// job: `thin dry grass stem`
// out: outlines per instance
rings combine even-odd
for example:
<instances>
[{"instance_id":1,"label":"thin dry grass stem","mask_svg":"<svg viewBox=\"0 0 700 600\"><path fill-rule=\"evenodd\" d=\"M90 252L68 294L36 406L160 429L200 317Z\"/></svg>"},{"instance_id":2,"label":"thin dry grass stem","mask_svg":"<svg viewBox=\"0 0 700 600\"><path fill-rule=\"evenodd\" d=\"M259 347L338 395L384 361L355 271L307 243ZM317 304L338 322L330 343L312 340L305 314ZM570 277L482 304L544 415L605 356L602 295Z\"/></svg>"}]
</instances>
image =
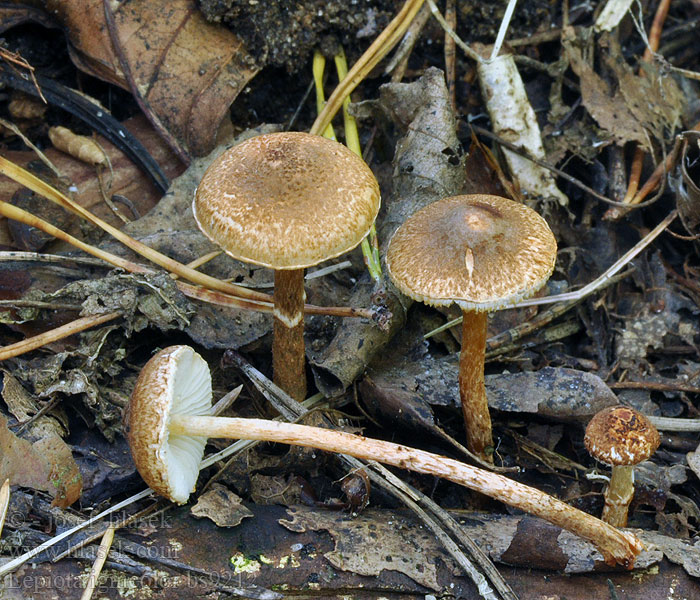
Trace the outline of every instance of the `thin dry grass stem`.
<instances>
[{"instance_id":1,"label":"thin dry grass stem","mask_svg":"<svg viewBox=\"0 0 700 600\"><path fill-rule=\"evenodd\" d=\"M640 190L636 194L629 203L631 205L638 205L642 203L648 195L652 193L659 185L662 179L673 167L678 157L679 148L673 148L675 149L666 156L665 160L659 163ZM691 131L700 131L700 121L692 127Z\"/></svg>"},{"instance_id":2,"label":"thin dry grass stem","mask_svg":"<svg viewBox=\"0 0 700 600\"><path fill-rule=\"evenodd\" d=\"M106 532L108 527L113 527L116 531L124 528L144 517L153 513L155 507L159 506L160 501L155 501L142 510L132 514L101 530L96 531L77 542L73 545L71 545L51 558L51 563L56 563L79 550L101 538ZM167 505L163 510L167 509L170 505Z\"/></svg>"},{"instance_id":3,"label":"thin dry grass stem","mask_svg":"<svg viewBox=\"0 0 700 600\"><path fill-rule=\"evenodd\" d=\"M154 263L194 283L232 295L247 299L272 302L268 295L253 290L222 281L189 268L182 264L156 251L100 219L51 186L20 167L0 156L0 172L33 191L43 196L101 229L140 255Z\"/></svg>"},{"instance_id":4,"label":"thin dry grass stem","mask_svg":"<svg viewBox=\"0 0 700 600\"><path fill-rule=\"evenodd\" d=\"M456 45L454 40L450 35L445 32L444 39L444 47L443 51L445 66L445 73L451 108L456 115L457 110L456 99ZM456 0L446 0L445 9L445 18L446 22L452 30L456 30L457 25Z\"/></svg>"},{"instance_id":5,"label":"thin dry grass stem","mask_svg":"<svg viewBox=\"0 0 700 600\"><path fill-rule=\"evenodd\" d=\"M3 529L9 505L10 497L10 483L9 479L6 479L0 488L0 535Z\"/></svg>"},{"instance_id":6,"label":"thin dry grass stem","mask_svg":"<svg viewBox=\"0 0 700 600\"><path fill-rule=\"evenodd\" d=\"M216 291L207 289L182 282L177 282L178 289L189 298L198 299L211 304L233 307L269 313L273 313L273 305L269 303L243 299ZM364 318L372 320L376 320L377 314L372 308L338 307L327 307L305 304L304 309L305 314L309 314L344 317L349 318Z\"/></svg>"},{"instance_id":7,"label":"thin dry grass stem","mask_svg":"<svg viewBox=\"0 0 700 600\"><path fill-rule=\"evenodd\" d=\"M125 259L95 247L80 240L49 223L22 209L0 200L0 215L39 229L63 241L116 267L132 273L154 273L152 269Z\"/></svg>"},{"instance_id":8,"label":"thin dry grass stem","mask_svg":"<svg viewBox=\"0 0 700 600\"><path fill-rule=\"evenodd\" d=\"M420 33L430 17L430 8L424 4L411 23L394 55L385 68L384 74L391 74L391 82L398 82L402 81L408 66L409 59L412 51L419 38Z\"/></svg>"},{"instance_id":9,"label":"thin dry grass stem","mask_svg":"<svg viewBox=\"0 0 700 600\"><path fill-rule=\"evenodd\" d=\"M310 129L311 134L320 135L325 129L335 115L341 108L344 100L359 84L363 79L396 44L408 28L411 22L423 4L423 0L407 0L397 15L381 33L353 66L345 77L333 91L324 108L318 116Z\"/></svg>"},{"instance_id":10,"label":"thin dry grass stem","mask_svg":"<svg viewBox=\"0 0 700 600\"><path fill-rule=\"evenodd\" d=\"M31 214L4 201L0 201L0 215L7 217L37 228L90 254L107 263L131 273L152 274L157 271L143 265L122 258L85 243ZM264 312L272 312L272 303L270 296L262 295L270 301L258 301L245 299L232 295L177 281L176 285L185 296L214 304ZM372 309L345 307L321 307L307 304L304 309L306 314L312 314L373 319L376 315Z\"/></svg>"},{"instance_id":11,"label":"thin dry grass stem","mask_svg":"<svg viewBox=\"0 0 700 600\"><path fill-rule=\"evenodd\" d=\"M74 263L97 267L106 267L105 262L99 259L83 257L58 255L34 252L18 251L0 251L0 261L31 261L51 263Z\"/></svg>"},{"instance_id":12,"label":"thin dry grass stem","mask_svg":"<svg viewBox=\"0 0 700 600\"><path fill-rule=\"evenodd\" d=\"M34 72L34 67L30 64L18 53L13 52L4 48L0 48L0 58L13 66L18 67L27 71L30 77L40 99L46 104L48 104L36 79Z\"/></svg>"},{"instance_id":13,"label":"thin dry grass stem","mask_svg":"<svg viewBox=\"0 0 700 600\"><path fill-rule=\"evenodd\" d=\"M12 572L32 558L40 554L52 546L97 522L113 513L150 496L154 493L148 488L114 505L81 523L47 540L38 546L32 549L0 566L0 577Z\"/></svg>"},{"instance_id":14,"label":"thin dry grass stem","mask_svg":"<svg viewBox=\"0 0 700 600\"><path fill-rule=\"evenodd\" d=\"M671 383L648 381L618 381L620 382L610 383L607 385L612 389L642 389L665 392L673 392L671 391L700 394L700 387L684 384L671 382Z\"/></svg>"},{"instance_id":15,"label":"thin dry grass stem","mask_svg":"<svg viewBox=\"0 0 700 600\"><path fill-rule=\"evenodd\" d=\"M483 62L483 58L464 42L452 28L440 12L439 9L433 0L426 0L432 14L441 26L447 35L452 38L458 47L471 59L478 63Z\"/></svg>"},{"instance_id":16,"label":"thin dry grass stem","mask_svg":"<svg viewBox=\"0 0 700 600\"><path fill-rule=\"evenodd\" d=\"M650 422L659 430L664 431L687 432L700 432L700 419L694 418L683 418L661 417L650 415L645 415Z\"/></svg>"},{"instance_id":17,"label":"thin dry grass stem","mask_svg":"<svg viewBox=\"0 0 700 600\"><path fill-rule=\"evenodd\" d=\"M86 587L81 596L81 600L90 600L96 588L98 579L106 560L114 538L115 526L109 526L103 535L102 540L98 549L96 558L92 566L87 582Z\"/></svg>"},{"instance_id":18,"label":"thin dry grass stem","mask_svg":"<svg viewBox=\"0 0 700 600\"><path fill-rule=\"evenodd\" d=\"M223 253L220 249L216 251L212 251L197 258L186 265L189 268L193 269L197 269L206 264ZM173 279L177 279L180 277L174 273L170 275Z\"/></svg>"},{"instance_id":19,"label":"thin dry grass stem","mask_svg":"<svg viewBox=\"0 0 700 600\"><path fill-rule=\"evenodd\" d=\"M0 118L0 125L10 130L21 139L23 143L33 151L37 155L44 165L46 165L58 178L63 178L63 175L46 155L13 123Z\"/></svg>"},{"instance_id":20,"label":"thin dry grass stem","mask_svg":"<svg viewBox=\"0 0 700 600\"><path fill-rule=\"evenodd\" d=\"M13 344L8 345L0 348L0 361L6 360L36 349L74 334L110 321L122 316L121 312L117 311L100 315L95 315L83 317L59 327Z\"/></svg>"}]
</instances>

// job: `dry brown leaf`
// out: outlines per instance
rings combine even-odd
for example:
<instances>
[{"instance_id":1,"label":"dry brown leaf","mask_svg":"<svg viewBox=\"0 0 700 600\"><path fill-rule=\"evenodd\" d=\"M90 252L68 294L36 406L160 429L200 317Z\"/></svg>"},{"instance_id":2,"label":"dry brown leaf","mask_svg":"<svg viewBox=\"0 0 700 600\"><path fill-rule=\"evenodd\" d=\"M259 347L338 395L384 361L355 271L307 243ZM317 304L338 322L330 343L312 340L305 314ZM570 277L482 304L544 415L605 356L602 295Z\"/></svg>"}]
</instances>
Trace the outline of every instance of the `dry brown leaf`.
<instances>
[{"instance_id":1,"label":"dry brown leaf","mask_svg":"<svg viewBox=\"0 0 700 600\"><path fill-rule=\"evenodd\" d=\"M577 37L574 28L568 28L562 37L562 44L572 69L580 78L583 104L594 119L620 146L629 141L635 141L648 150L652 138L663 139L665 133L672 132L679 126L685 100L678 86L671 77L662 75L656 66L650 63L643 65L643 73L638 76L624 60L619 47L609 35L600 40L600 59L606 66L610 84L593 70L594 56L588 41L583 34Z\"/></svg>"},{"instance_id":2,"label":"dry brown leaf","mask_svg":"<svg viewBox=\"0 0 700 600\"><path fill-rule=\"evenodd\" d=\"M53 505L64 508L70 505L79 498L82 490L82 478L68 446L58 436L52 435L37 441L33 444L18 437L8 429L6 418L0 414L0 480L10 479L11 484L48 492L54 498Z\"/></svg>"},{"instance_id":3,"label":"dry brown leaf","mask_svg":"<svg viewBox=\"0 0 700 600\"><path fill-rule=\"evenodd\" d=\"M594 70L582 48L585 43L577 39L571 28L566 35L562 35L562 45L572 69L580 79L582 103L601 128L605 130L618 144L623 145L629 141L635 141L649 151L649 137L645 131L643 124L637 120L626 104L624 96L618 91L612 93L607 84Z\"/></svg>"},{"instance_id":4,"label":"dry brown leaf","mask_svg":"<svg viewBox=\"0 0 700 600\"><path fill-rule=\"evenodd\" d=\"M208 24L199 11L194 0L133 0L129 2L107 4L112 7L118 40L139 94L144 102L168 131L190 155L199 156L205 154L214 147L217 132L232 102L258 70L237 36L224 28ZM105 18L105 3L101 0L86 0L79 2L67 0L49 0L46 9L56 16L67 30L73 62L82 70L126 89L132 89L114 50Z\"/></svg>"},{"instance_id":5,"label":"dry brown leaf","mask_svg":"<svg viewBox=\"0 0 700 600\"><path fill-rule=\"evenodd\" d=\"M211 488L200 496L196 504L191 509L191 514L196 517L201 518L205 517L211 519L218 527L235 527L245 518L252 517L253 513L241 503L241 498L224 486L215 482Z\"/></svg>"}]
</instances>

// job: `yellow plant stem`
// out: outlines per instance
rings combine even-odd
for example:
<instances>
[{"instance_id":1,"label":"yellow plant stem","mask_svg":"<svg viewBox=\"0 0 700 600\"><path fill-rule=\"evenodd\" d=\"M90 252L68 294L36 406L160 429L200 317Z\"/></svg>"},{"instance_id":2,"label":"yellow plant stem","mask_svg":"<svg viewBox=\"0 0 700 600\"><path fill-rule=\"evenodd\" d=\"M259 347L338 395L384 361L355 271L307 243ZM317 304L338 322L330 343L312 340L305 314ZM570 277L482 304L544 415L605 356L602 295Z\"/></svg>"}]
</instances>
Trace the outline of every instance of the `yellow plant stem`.
<instances>
[{"instance_id":1,"label":"yellow plant stem","mask_svg":"<svg viewBox=\"0 0 700 600\"><path fill-rule=\"evenodd\" d=\"M316 96L317 112L320 113L326 105L323 85L323 79L325 70L326 58L319 50L316 50L314 54L312 68ZM337 141L337 139L332 124L329 123L322 133L323 137Z\"/></svg>"},{"instance_id":2,"label":"yellow plant stem","mask_svg":"<svg viewBox=\"0 0 700 600\"><path fill-rule=\"evenodd\" d=\"M375 226L373 222L368 235L361 243L361 248L367 268L372 278L377 282L381 280L381 265ZM349 94L343 99L343 113L345 137L346 146L362 158L362 152L356 120L348 111L351 99ZM334 58L334 60L339 81L341 82L348 76L348 69L347 60L344 52L341 47L340 51Z\"/></svg>"},{"instance_id":3,"label":"yellow plant stem","mask_svg":"<svg viewBox=\"0 0 700 600\"><path fill-rule=\"evenodd\" d=\"M350 70L347 76L339 84L329 98L323 110L318 116L311 128L310 133L319 135L326 127L341 107L343 102L364 78L394 46L398 42L410 25L413 19L422 6L424 0L407 0L396 16L375 40Z\"/></svg>"}]
</instances>

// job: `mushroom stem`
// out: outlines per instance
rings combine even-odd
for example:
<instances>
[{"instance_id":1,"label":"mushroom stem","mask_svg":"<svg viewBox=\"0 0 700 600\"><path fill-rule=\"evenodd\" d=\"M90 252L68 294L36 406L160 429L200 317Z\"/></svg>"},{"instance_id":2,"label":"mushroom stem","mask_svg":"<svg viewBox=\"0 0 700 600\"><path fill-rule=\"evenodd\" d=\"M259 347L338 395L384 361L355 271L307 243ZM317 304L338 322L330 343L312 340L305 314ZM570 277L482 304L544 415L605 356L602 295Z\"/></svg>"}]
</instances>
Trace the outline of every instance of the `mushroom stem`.
<instances>
[{"instance_id":1,"label":"mushroom stem","mask_svg":"<svg viewBox=\"0 0 700 600\"><path fill-rule=\"evenodd\" d=\"M466 430L468 449L485 460L493 463L493 443L491 422L484 381L485 350L487 333L487 313L463 310L462 342L460 356L459 383L460 397Z\"/></svg>"},{"instance_id":2,"label":"mushroom stem","mask_svg":"<svg viewBox=\"0 0 700 600\"><path fill-rule=\"evenodd\" d=\"M634 466L614 465L612 469L609 485L605 493L605 502L602 514L602 520L611 525L617 527L623 527L627 526L628 511L634 492Z\"/></svg>"},{"instance_id":3,"label":"mushroom stem","mask_svg":"<svg viewBox=\"0 0 700 600\"><path fill-rule=\"evenodd\" d=\"M305 298L303 269L291 269L289 270L275 270L274 277L273 343L272 347L273 375L274 382L296 400L301 401L306 397L305 350L304 337L304 306Z\"/></svg>"},{"instance_id":4,"label":"mushroom stem","mask_svg":"<svg viewBox=\"0 0 700 600\"><path fill-rule=\"evenodd\" d=\"M545 493L497 474L439 455L389 442L364 437L348 433L303 425L256 419L231 418L185 415L171 415L168 426L170 434L219 438L264 440L315 448L331 452L346 454L362 459L373 460L421 473L442 477L544 519L589 541L597 547L608 564L619 564L632 569L637 554L643 549L641 542L631 533L623 532Z\"/></svg>"}]
</instances>

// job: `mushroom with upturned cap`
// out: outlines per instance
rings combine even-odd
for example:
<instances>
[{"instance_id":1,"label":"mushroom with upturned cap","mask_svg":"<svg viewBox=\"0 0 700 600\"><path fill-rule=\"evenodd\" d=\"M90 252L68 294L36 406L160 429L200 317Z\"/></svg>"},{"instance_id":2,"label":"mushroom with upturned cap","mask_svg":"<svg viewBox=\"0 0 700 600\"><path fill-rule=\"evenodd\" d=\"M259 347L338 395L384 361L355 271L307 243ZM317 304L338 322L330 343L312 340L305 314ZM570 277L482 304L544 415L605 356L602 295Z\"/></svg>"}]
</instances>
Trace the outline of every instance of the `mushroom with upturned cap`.
<instances>
[{"instance_id":1,"label":"mushroom with upturned cap","mask_svg":"<svg viewBox=\"0 0 700 600\"><path fill-rule=\"evenodd\" d=\"M658 431L646 416L631 408L624 406L612 406L599 411L591 420L586 429L584 440L585 447L593 458L612 467L610 481L605 494L605 503L601 518L606 522L617 527L626 527L629 507L634 493L634 466L650 458L659 446L660 438Z\"/></svg>"},{"instance_id":2,"label":"mushroom with upturned cap","mask_svg":"<svg viewBox=\"0 0 700 600\"><path fill-rule=\"evenodd\" d=\"M356 247L368 233L379 211L380 195L378 184L371 170L361 158L342 144L316 135L298 132L284 132L261 135L247 140L226 151L210 165L198 186L193 204L194 217L201 231L227 253L238 260L274 269L273 377L275 382L297 400L304 399L306 391L304 337L304 268L338 256Z\"/></svg>"},{"instance_id":3,"label":"mushroom with upturned cap","mask_svg":"<svg viewBox=\"0 0 700 600\"><path fill-rule=\"evenodd\" d=\"M553 270L556 257L556 241L545 220L529 207L505 198L491 195L465 195L445 198L429 205L416 212L399 227L390 241L386 259L389 275L398 289L412 299L436 306L459 305L463 314L462 345L460 355L459 387L469 449L487 460L493 460L489 450L493 445L491 423L484 383L484 369L487 326L487 312L498 310L532 295L545 284Z\"/></svg>"},{"instance_id":4,"label":"mushroom with upturned cap","mask_svg":"<svg viewBox=\"0 0 700 600\"><path fill-rule=\"evenodd\" d=\"M125 430L135 464L147 484L157 493L179 503L185 503L195 484L207 437L259 440L299 445L376 461L426 474L444 478L547 520L594 543L608 563L633 568L636 555L642 550L641 542L631 533L621 532L597 519L545 493L495 473L474 467L446 457L397 444L339 431L290 423L256 419L208 416L211 409L211 380L206 362L189 346L174 346L160 351L151 358L140 373L125 416Z\"/></svg>"}]
</instances>

